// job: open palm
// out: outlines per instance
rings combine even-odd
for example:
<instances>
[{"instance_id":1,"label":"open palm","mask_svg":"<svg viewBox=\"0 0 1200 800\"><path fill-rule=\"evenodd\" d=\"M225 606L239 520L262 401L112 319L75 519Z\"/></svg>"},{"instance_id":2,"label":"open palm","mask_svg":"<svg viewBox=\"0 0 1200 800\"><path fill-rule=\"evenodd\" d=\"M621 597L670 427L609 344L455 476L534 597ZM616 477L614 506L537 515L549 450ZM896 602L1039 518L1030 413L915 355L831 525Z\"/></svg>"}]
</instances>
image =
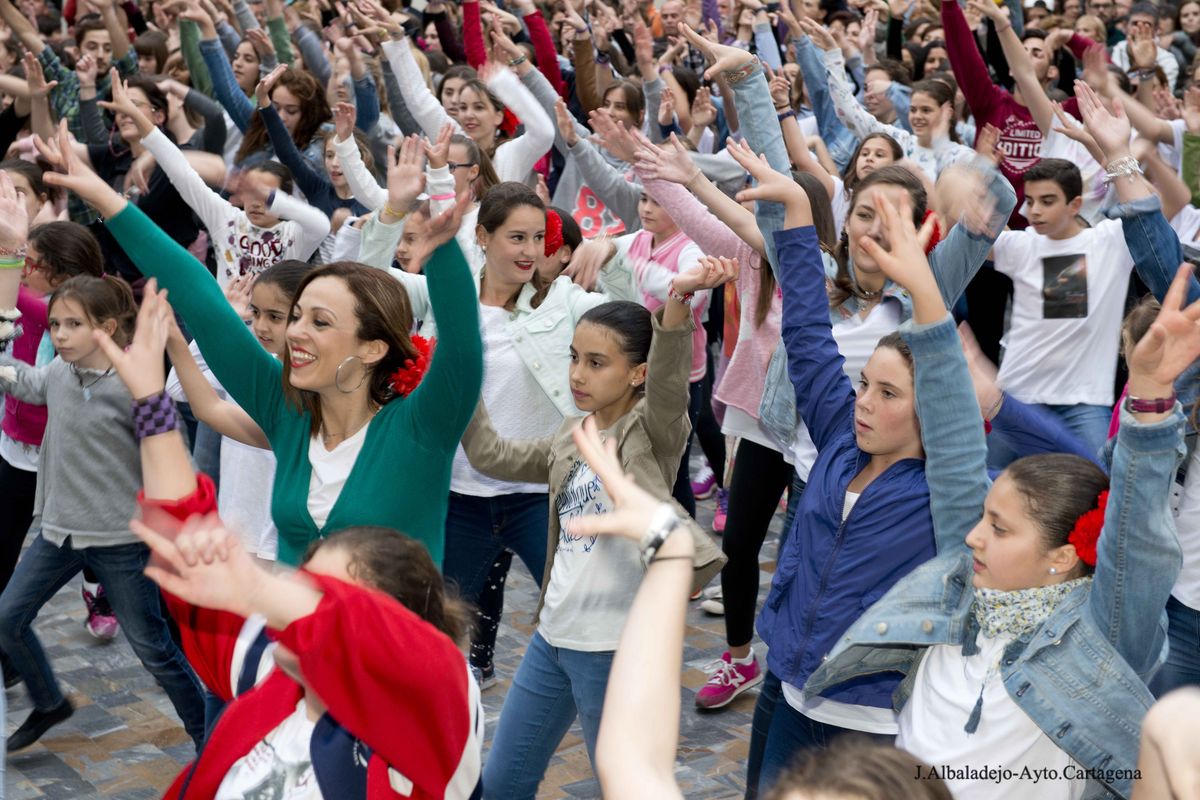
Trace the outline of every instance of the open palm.
<instances>
[{"instance_id":1,"label":"open palm","mask_svg":"<svg viewBox=\"0 0 1200 800\"><path fill-rule=\"evenodd\" d=\"M11 252L25 244L29 223L26 208L15 188L9 172L0 170L0 245Z\"/></svg>"},{"instance_id":2,"label":"open palm","mask_svg":"<svg viewBox=\"0 0 1200 800\"><path fill-rule=\"evenodd\" d=\"M1192 274L1190 265L1184 264L1180 268L1162 304L1162 308L1147 334L1141 339L1128 358L1131 375L1139 374L1163 385L1173 384L1182 372L1200 357L1200 300L1185 306L1188 285Z\"/></svg>"}]
</instances>

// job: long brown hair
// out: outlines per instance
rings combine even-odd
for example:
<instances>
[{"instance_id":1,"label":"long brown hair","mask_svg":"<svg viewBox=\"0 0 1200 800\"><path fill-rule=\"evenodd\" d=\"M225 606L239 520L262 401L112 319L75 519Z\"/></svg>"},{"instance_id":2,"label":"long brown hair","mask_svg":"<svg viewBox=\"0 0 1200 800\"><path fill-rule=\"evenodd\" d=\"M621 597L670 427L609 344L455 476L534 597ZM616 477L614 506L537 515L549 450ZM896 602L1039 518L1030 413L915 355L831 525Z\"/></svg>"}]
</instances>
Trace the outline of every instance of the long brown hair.
<instances>
[{"instance_id":1,"label":"long brown hair","mask_svg":"<svg viewBox=\"0 0 1200 800\"><path fill-rule=\"evenodd\" d=\"M527 206L545 213L545 205L535 192L523 183L512 181L499 183L490 190L480 205L476 223L491 235L508 220L512 212L518 208ZM548 293L551 284L542 281L538 278L535 269L533 283L536 291L531 303L534 308L538 307ZM511 310L520 294L519 290L504 307ZM486 279L486 267L481 279L481 289Z\"/></svg>"},{"instance_id":2,"label":"long brown hair","mask_svg":"<svg viewBox=\"0 0 1200 800\"><path fill-rule=\"evenodd\" d=\"M56 302L69 299L78 302L94 327L99 327L109 320L115 321L117 327L110 338L119 346L124 347L132 341L138 310L131 288L122 278L112 275L97 277L90 275L77 275L66 280L53 291L47 305L51 310Z\"/></svg>"},{"instance_id":3,"label":"long brown hair","mask_svg":"<svg viewBox=\"0 0 1200 800\"><path fill-rule=\"evenodd\" d=\"M950 791L930 766L914 756L893 746L877 744L858 733L838 737L827 749L808 749L798 754L791 768L780 777L766 796L766 800L785 800L800 793L807 796L860 798L864 800L953 800Z\"/></svg>"},{"instance_id":4,"label":"long brown hair","mask_svg":"<svg viewBox=\"0 0 1200 800\"><path fill-rule=\"evenodd\" d=\"M913 212L913 224L919 228L923 222L927 208L927 195L923 183L907 168L897 165L887 165L876 170L861 180L855 190L839 242L834 254L837 265L837 272L829 292L831 308L841 307L851 296L865 299L849 272L849 240L848 235L849 219L864 191L876 185L898 186L908 191L911 199Z\"/></svg>"},{"instance_id":5,"label":"long brown hair","mask_svg":"<svg viewBox=\"0 0 1200 800\"><path fill-rule=\"evenodd\" d=\"M389 383L390 375L403 366L406 359L416 358L418 354L409 335L413 324L413 314L408 295L399 283L387 273L352 262L341 260L311 270L300 283L292 299L294 305L311 282L320 278L331 277L341 280L355 300L356 336L364 341L382 340L388 347L385 356L373 365L366 367L369 397L374 404L381 407L393 399L395 394ZM290 362L284 358L282 376L284 394L291 404L310 415L310 433L316 436L322 425L321 405L318 393L294 388L290 382Z\"/></svg>"},{"instance_id":6,"label":"long brown hair","mask_svg":"<svg viewBox=\"0 0 1200 800\"><path fill-rule=\"evenodd\" d=\"M279 78L271 92L280 87L285 87L297 100L301 110L301 117L292 136L298 149L303 150L308 146L323 124L331 120L332 114L324 90L311 74L289 67ZM235 157L235 162L242 162L252 155L269 147L269 138L261 114L253 113L242 143Z\"/></svg>"}]
</instances>

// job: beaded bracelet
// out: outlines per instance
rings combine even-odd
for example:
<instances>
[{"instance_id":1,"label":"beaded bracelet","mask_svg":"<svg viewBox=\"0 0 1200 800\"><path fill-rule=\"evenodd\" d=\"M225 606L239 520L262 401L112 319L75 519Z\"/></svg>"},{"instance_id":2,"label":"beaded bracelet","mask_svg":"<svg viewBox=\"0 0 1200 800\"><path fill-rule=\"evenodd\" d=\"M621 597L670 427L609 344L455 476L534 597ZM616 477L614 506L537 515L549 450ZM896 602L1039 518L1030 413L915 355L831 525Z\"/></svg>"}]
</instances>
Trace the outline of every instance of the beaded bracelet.
<instances>
[{"instance_id":1,"label":"beaded bracelet","mask_svg":"<svg viewBox=\"0 0 1200 800\"><path fill-rule=\"evenodd\" d=\"M0 270L14 270L23 269L25 265L25 259L23 255L15 257L13 256L0 255Z\"/></svg>"},{"instance_id":2,"label":"beaded bracelet","mask_svg":"<svg viewBox=\"0 0 1200 800\"><path fill-rule=\"evenodd\" d=\"M178 420L174 403L166 389L148 397L134 400L132 406L135 436L139 442L148 437L173 431L178 428Z\"/></svg>"}]
</instances>

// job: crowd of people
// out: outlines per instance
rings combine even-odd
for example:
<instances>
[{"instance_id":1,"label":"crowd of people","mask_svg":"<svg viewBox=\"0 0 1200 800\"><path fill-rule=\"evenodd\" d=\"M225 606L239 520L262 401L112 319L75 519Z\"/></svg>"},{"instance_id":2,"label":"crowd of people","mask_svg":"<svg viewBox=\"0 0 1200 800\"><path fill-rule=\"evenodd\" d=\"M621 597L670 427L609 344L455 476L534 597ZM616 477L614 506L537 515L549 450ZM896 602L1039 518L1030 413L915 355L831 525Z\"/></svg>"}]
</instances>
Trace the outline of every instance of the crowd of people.
<instances>
[{"instance_id":1,"label":"crowd of people","mask_svg":"<svg viewBox=\"0 0 1200 800\"><path fill-rule=\"evenodd\" d=\"M0 664L6 690L28 691L33 710L7 727L6 752L23 752L76 712L35 629L39 611L80 573L87 630L100 641L123 635L170 700L197 754L166 791L166 798L533 798L575 721L606 798L673 798L688 603L723 619L727 647L693 698L703 725L722 726L736 697L757 692L744 778L746 798L1200 798L1200 327L1200 0L1178 4L1101 0L425 0L0 0ZM533 629L511 681L497 682L497 638L514 554L540 587ZM763 545L776 514L785 516L768 595L758 604ZM488 735L482 693L503 692L502 711ZM697 523L696 502L714 499L712 525Z\"/></svg>"}]
</instances>

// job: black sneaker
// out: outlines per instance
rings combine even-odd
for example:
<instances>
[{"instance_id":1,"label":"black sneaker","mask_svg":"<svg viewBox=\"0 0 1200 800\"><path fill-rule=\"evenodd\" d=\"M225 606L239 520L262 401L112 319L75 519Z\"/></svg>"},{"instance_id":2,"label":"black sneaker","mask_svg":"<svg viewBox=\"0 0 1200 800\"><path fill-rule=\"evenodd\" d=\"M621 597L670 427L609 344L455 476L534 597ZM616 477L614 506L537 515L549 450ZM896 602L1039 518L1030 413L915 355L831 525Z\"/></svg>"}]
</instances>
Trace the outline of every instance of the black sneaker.
<instances>
[{"instance_id":1,"label":"black sneaker","mask_svg":"<svg viewBox=\"0 0 1200 800\"><path fill-rule=\"evenodd\" d=\"M65 698L58 706L48 711L40 711L35 708L24 722L8 739L6 746L7 752L14 752L28 747L36 742L53 726L71 717L75 710L69 699Z\"/></svg>"}]
</instances>

